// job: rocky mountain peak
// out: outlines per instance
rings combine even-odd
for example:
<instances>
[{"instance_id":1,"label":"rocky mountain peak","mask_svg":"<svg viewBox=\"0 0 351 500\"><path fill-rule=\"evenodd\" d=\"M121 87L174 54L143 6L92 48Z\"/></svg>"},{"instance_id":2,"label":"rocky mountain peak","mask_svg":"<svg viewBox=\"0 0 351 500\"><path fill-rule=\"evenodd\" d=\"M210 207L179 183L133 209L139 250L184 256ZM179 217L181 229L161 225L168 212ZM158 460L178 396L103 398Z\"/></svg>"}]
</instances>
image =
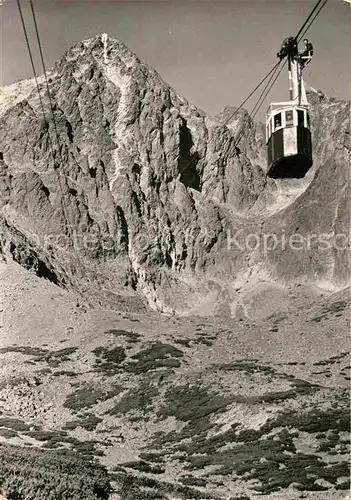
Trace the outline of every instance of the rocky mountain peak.
<instances>
[{"instance_id":1,"label":"rocky mountain peak","mask_svg":"<svg viewBox=\"0 0 351 500\"><path fill-rule=\"evenodd\" d=\"M83 41L76 44L67 51L55 64L54 69L59 72L63 69L67 70L71 67L75 70L80 67L94 65L111 65L118 67L125 71L138 65L142 65L138 58L122 41L111 38L106 34L102 34ZM71 65L66 66L66 63L71 63Z\"/></svg>"}]
</instances>

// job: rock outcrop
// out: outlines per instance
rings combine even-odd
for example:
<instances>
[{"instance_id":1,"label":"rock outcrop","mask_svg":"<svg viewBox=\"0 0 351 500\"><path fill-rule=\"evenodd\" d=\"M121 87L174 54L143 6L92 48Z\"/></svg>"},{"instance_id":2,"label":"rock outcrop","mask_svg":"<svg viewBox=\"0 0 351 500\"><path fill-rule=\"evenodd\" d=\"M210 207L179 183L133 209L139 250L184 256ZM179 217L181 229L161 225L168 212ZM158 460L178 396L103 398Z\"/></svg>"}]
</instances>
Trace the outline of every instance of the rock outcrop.
<instances>
[{"instance_id":1,"label":"rock outcrop","mask_svg":"<svg viewBox=\"0 0 351 500\"><path fill-rule=\"evenodd\" d=\"M104 301L115 307L144 307L145 303L165 312L190 312L200 305L213 304L207 312L216 312L215 304L235 304L237 289L254 278L279 282L300 281L322 282L333 288L346 285L348 263L344 236L338 236L339 245L332 244L322 250L316 241L300 250L279 244L267 250L275 241L298 233L306 242L312 233L328 234L335 243L335 235L347 235L348 217L349 104L326 98L312 90L310 94L315 150L315 166L302 182L267 181L265 173L264 130L262 124L254 124L246 111L228 107L218 116L210 117L181 97L155 71L144 64L121 42L99 36L76 45L65 54L48 74L49 98L44 78L39 78L41 102L33 79L0 89L0 180L2 253L60 285L72 287L92 300Z\"/></svg>"}]
</instances>

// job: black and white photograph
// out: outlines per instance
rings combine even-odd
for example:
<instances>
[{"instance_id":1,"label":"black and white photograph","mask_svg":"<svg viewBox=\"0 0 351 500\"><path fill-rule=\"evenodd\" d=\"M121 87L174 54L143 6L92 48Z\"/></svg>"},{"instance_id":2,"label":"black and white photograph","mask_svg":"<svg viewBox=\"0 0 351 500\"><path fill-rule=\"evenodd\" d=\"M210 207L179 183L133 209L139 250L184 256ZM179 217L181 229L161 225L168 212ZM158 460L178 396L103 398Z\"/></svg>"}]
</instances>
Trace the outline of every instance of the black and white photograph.
<instances>
[{"instance_id":1,"label":"black and white photograph","mask_svg":"<svg viewBox=\"0 0 351 500\"><path fill-rule=\"evenodd\" d=\"M350 238L351 216L350 157L351 0L0 0L0 500L350 500L351 417L350 300L351 273Z\"/></svg>"}]
</instances>

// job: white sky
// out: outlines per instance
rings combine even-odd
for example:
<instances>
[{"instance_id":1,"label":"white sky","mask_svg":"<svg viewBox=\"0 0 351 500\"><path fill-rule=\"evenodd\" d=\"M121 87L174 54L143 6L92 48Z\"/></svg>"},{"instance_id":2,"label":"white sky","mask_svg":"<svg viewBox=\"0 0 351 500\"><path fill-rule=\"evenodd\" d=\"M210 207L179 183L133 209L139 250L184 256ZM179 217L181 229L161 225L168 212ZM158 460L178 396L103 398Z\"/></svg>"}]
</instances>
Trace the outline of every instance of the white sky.
<instances>
[{"instance_id":1,"label":"white sky","mask_svg":"<svg viewBox=\"0 0 351 500\"><path fill-rule=\"evenodd\" d=\"M50 67L71 45L86 38L106 32L112 37L120 39L146 63L158 70L164 80L174 87L177 91L206 112L213 114L221 111L225 105L238 105L276 62L276 54L283 38L295 35L315 4L316 0L132 0L34 0L41 38L43 43L46 66ZM314 59L305 71L305 79L312 87L321 88L327 95L348 99L350 82L350 5L344 0L329 0L324 8L306 35L314 43L315 52ZM15 0L2 0L3 4L0 9L1 19L1 85L8 84L22 78L28 78L32 76L29 60ZM288 99L287 75L283 73L262 108L263 112L271 101ZM21 0L26 20L31 27L31 20L28 0ZM34 50L37 66L40 73L38 51ZM29 32L34 47L34 32L32 27ZM254 99L247 104L249 111L255 103Z\"/></svg>"}]
</instances>

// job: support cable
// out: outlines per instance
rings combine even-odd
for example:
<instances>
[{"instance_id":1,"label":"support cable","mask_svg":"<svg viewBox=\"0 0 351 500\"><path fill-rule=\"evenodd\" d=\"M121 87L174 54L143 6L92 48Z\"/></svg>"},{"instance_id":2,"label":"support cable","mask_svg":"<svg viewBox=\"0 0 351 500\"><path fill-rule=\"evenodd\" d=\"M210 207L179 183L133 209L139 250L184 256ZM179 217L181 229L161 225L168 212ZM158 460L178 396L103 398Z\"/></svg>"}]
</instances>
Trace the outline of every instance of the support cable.
<instances>
[{"instance_id":1,"label":"support cable","mask_svg":"<svg viewBox=\"0 0 351 500\"><path fill-rule=\"evenodd\" d=\"M61 166L63 165L61 152L61 148L59 138L57 126L50 92L47 75L44 58L39 33L33 2L32 0L29 0L34 24L35 28L36 36L40 54L42 66L44 74L46 85L48 96L50 109L53 121L56 139Z\"/></svg>"},{"instance_id":2,"label":"support cable","mask_svg":"<svg viewBox=\"0 0 351 500\"><path fill-rule=\"evenodd\" d=\"M29 0L31 8L36 35L40 53L46 84L51 114L54 126L60 162L64 173L62 155L61 152L61 147L58 132L56 121L54 113L54 108L51 96L44 59L41 41L40 40L38 25L36 19L33 2ZM20 14L23 29L31 61L33 72L37 86L41 106L46 123L48 123L45 113L42 99L39 90L33 58L26 27L23 16L21 5L21 0L17 0L17 3ZM62 208L67 230L72 236L73 224L70 228L70 219L68 215L68 211L65 205L64 194L59 173L57 170L58 183L61 194L61 200ZM84 269L80 261L75 245L72 237L72 248L79 265ZM55 163L55 154L51 146L52 156ZM64 174L64 178L67 187L67 180ZM50 132L48 126L48 135L50 139Z\"/></svg>"},{"instance_id":3,"label":"support cable","mask_svg":"<svg viewBox=\"0 0 351 500\"><path fill-rule=\"evenodd\" d=\"M33 0L29 0L34 24L35 28L36 36L40 54L42 66L45 78L49 102L50 109L54 127L58 150L59 159L66 187L68 188L67 178L66 178L61 149L61 143L59 137L54 110L53 102L51 96L48 80L42 47L40 39L39 31L34 8ZM73 236L74 232L74 224L70 224L69 209L66 207L64 191L61 182L59 170L56 170L59 184L59 188L61 192L61 199L63 211L66 223L66 227L72 238L72 249L74 254L81 269L85 271L85 267L83 266L76 248Z\"/></svg>"},{"instance_id":4,"label":"support cable","mask_svg":"<svg viewBox=\"0 0 351 500\"><path fill-rule=\"evenodd\" d=\"M278 71L278 66L276 67L276 71L273 73L265 86L262 91L255 105L250 114L250 118L253 119L256 115L261 107L266 97L284 68L286 64L286 60L282 67ZM249 122L246 122L242 128L242 129L235 141L236 146L240 142L247 129Z\"/></svg>"},{"instance_id":5,"label":"support cable","mask_svg":"<svg viewBox=\"0 0 351 500\"><path fill-rule=\"evenodd\" d=\"M283 65L278 72L275 73L267 84L266 86L263 90L259 99L253 109L251 113L251 118L253 119L257 114L263 103L269 92L270 92L276 81L285 67L286 65L286 60Z\"/></svg>"},{"instance_id":6,"label":"support cable","mask_svg":"<svg viewBox=\"0 0 351 500\"><path fill-rule=\"evenodd\" d=\"M328 0L319 0L315 6L300 29L295 38L296 42L300 42L319 14L326 4ZM250 115L252 119L256 116L263 103L286 64L287 58L284 63L284 64L275 78L274 73L267 83L257 102ZM236 140L237 144L241 139L246 130L247 124L246 124L243 131ZM269 85L273 78L275 79L269 87ZM301 78L301 74L299 77Z\"/></svg>"},{"instance_id":7,"label":"support cable","mask_svg":"<svg viewBox=\"0 0 351 500\"><path fill-rule=\"evenodd\" d=\"M303 24L295 37L296 40L298 40L300 36L305 36L301 34L305 28L305 27L308 23L310 19L313 15L316 10L323 1L324 1L324 3L322 7L324 7L325 4L327 0L318 0L317 3L310 13L309 15ZM308 28L307 28L304 33L306 32ZM310 25L309 26L312 24L313 20ZM318 14L320 12L319 10Z\"/></svg>"},{"instance_id":8,"label":"support cable","mask_svg":"<svg viewBox=\"0 0 351 500\"><path fill-rule=\"evenodd\" d=\"M274 65L268 73L259 83L252 91L248 96L230 116L222 125L226 125L237 113L246 103L250 98L258 89L271 74L275 72L280 63L280 61Z\"/></svg>"},{"instance_id":9,"label":"support cable","mask_svg":"<svg viewBox=\"0 0 351 500\"><path fill-rule=\"evenodd\" d=\"M305 28L301 34L296 36L297 41L300 42L303 38L308 30L311 26L326 4L328 0L324 0L320 8L313 18L309 23L307 27ZM301 29L300 31L302 31ZM299 39L298 37L299 35Z\"/></svg>"},{"instance_id":10,"label":"support cable","mask_svg":"<svg viewBox=\"0 0 351 500\"><path fill-rule=\"evenodd\" d=\"M260 96L252 112L252 118L254 118L258 112L268 94L284 68L286 63L286 61L277 74L276 71L281 61L279 61L259 83L248 96L231 115L227 118L223 124L224 127L238 112L271 74L273 73ZM310 27L325 5L328 0L318 0L316 4L308 16L295 37L296 40L300 41ZM180 170L179 174L183 173L193 162L196 159L194 158ZM237 144L241 139L243 134L246 130L247 123L244 127L244 130L235 141ZM267 88L273 78L274 78L272 84Z\"/></svg>"},{"instance_id":11,"label":"support cable","mask_svg":"<svg viewBox=\"0 0 351 500\"><path fill-rule=\"evenodd\" d=\"M28 37L26 26L25 24L21 6L20 1L21 0L17 0L17 4L19 11L23 30L26 42L30 60L33 73L39 98L41 110L44 118L45 124L47 124L47 120L40 92L40 89L37 76L33 58L31 49Z\"/></svg>"},{"instance_id":12,"label":"support cable","mask_svg":"<svg viewBox=\"0 0 351 500\"><path fill-rule=\"evenodd\" d=\"M276 70L280 63L280 61L274 65L271 69L265 76L257 85L246 98L224 122L221 126L224 126L233 118L252 96L258 89L275 70ZM178 175L180 175L194 162L195 158L194 156L178 173Z\"/></svg>"}]
</instances>

